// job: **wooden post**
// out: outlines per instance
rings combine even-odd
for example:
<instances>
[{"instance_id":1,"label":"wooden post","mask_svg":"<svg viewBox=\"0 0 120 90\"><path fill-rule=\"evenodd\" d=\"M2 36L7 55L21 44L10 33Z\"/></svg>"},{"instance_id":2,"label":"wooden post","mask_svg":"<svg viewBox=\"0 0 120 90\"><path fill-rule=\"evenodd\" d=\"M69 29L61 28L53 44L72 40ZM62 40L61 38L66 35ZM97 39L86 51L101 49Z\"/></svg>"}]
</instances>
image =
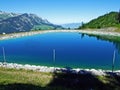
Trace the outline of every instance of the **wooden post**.
<instances>
[{"instance_id":1,"label":"wooden post","mask_svg":"<svg viewBox=\"0 0 120 90\"><path fill-rule=\"evenodd\" d=\"M3 52L3 62L6 63L5 54L4 46L3 48L2 46Z\"/></svg>"},{"instance_id":2,"label":"wooden post","mask_svg":"<svg viewBox=\"0 0 120 90\"><path fill-rule=\"evenodd\" d=\"M112 74L114 70L114 69L115 57L115 53L116 55L115 49L113 55L112 67Z\"/></svg>"},{"instance_id":3,"label":"wooden post","mask_svg":"<svg viewBox=\"0 0 120 90\"><path fill-rule=\"evenodd\" d=\"M55 72L55 65L56 53L55 49L53 49L53 58L54 70Z\"/></svg>"}]
</instances>

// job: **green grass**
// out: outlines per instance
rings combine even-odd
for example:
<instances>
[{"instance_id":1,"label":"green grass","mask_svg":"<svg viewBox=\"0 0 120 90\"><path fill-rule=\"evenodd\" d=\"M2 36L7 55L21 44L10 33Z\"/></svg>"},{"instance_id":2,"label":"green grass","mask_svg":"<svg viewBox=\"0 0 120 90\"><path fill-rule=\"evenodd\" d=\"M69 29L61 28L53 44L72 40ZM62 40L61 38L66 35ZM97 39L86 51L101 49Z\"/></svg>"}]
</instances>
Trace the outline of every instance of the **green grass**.
<instances>
[{"instance_id":1,"label":"green grass","mask_svg":"<svg viewBox=\"0 0 120 90\"><path fill-rule=\"evenodd\" d=\"M116 26L119 27L119 28L116 28L115 32L119 32L120 33L120 26Z\"/></svg>"},{"instance_id":2,"label":"green grass","mask_svg":"<svg viewBox=\"0 0 120 90\"><path fill-rule=\"evenodd\" d=\"M32 84L37 85L43 87L50 83L50 82L52 78L52 74L48 73L32 72L34 71L26 70L20 70L10 69L0 68L0 84L6 85L7 84L19 83L28 84Z\"/></svg>"},{"instance_id":3,"label":"green grass","mask_svg":"<svg viewBox=\"0 0 120 90\"><path fill-rule=\"evenodd\" d=\"M108 76L110 75L105 76L101 76L83 75L78 74L62 73L47 73L39 72L28 70L22 70L12 69L0 68L0 90L90 90L91 88L95 90L120 90L120 76Z\"/></svg>"}]
</instances>

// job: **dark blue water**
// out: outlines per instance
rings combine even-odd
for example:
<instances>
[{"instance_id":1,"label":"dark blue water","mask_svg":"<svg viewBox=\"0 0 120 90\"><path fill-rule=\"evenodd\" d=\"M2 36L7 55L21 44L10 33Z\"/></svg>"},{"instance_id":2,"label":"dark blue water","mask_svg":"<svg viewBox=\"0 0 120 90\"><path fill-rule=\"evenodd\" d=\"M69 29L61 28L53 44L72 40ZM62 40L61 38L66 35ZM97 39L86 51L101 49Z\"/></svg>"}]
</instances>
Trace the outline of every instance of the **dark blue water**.
<instances>
[{"instance_id":1,"label":"dark blue water","mask_svg":"<svg viewBox=\"0 0 120 90\"><path fill-rule=\"evenodd\" d=\"M99 69L97 68L104 69L111 69L112 65L113 51L116 50L116 56L115 65L115 69L120 69L120 56L114 44L110 42L103 40L97 40L97 38L95 37L90 37L86 35L85 36L81 38L81 34L77 33L60 32L58 33L49 33L37 35L23 37L21 38L17 38L6 40L1 40L0 43L0 60L2 63L3 59L2 52L2 48L4 45L6 56L7 63L8 62L12 62L26 64L45 65L49 66L53 66L53 65L61 67L84 68L94 68ZM53 64L53 49L57 50L56 51L56 57L55 64Z\"/></svg>"}]
</instances>

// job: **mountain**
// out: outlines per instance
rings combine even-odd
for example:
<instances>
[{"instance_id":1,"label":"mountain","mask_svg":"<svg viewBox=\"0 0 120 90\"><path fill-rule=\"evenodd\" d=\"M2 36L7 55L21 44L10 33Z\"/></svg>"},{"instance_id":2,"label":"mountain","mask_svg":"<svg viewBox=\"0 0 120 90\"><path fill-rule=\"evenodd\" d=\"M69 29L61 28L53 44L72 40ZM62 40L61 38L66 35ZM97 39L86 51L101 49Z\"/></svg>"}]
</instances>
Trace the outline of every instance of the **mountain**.
<instances>
[{"instance_id":1,"label":"mountain","mask_svg":"<svg viewBox=\"0 0 120 90\"><path fill-rule=\"evenodd\" d=\"M92 29L96 28L100 28L113 27L120 27L119 18L118 19L119 13L117 12L111 12L109 13L104 15L92 20L89 22L84 24L83 22L82 26L79 27L79 29L88 28L94 28Z\"/></svg>"},{"instance_id":2,"label":"mountain","mask_svg":"<svg viewBox=\"0 0 120 90\"><path fill-rule=\"evenodd\" d=\"M9 13L1 11L0 12L0 21L1 21L8 18L18 16L20 14L13 13Z\"/></svg>"},{"instance_id":3,"label":"mountain","mask_svg":"<svg viewBox=\"0 0 120 90\"><path fill-rule=\"evenodd\" d=\"M19 14L11 14L7 13L7 14L4 13L4 17L5 15L7 16L2 18L0 22L0 34L5 33L9 33L24 32L34 30L43 30L43 25L44 27L44 29L60 29L63 27L56 25L55 25L51 23L47 20L45 18L45 20L41 18L34 14L28 14L26 13L18 15Z\"/></svg>"},{"instance_id":4,"label":"mountain","mask_svg":"<svg viewBox=\"0 0 120 90\"><path fill-rule=\"evenodd\" d=\"M69 23L65 24L61 24L62 27L67 28L73 28L71 29L77 28L82 25L80 24L82 23Z\"/></svg>"}]
</instances>

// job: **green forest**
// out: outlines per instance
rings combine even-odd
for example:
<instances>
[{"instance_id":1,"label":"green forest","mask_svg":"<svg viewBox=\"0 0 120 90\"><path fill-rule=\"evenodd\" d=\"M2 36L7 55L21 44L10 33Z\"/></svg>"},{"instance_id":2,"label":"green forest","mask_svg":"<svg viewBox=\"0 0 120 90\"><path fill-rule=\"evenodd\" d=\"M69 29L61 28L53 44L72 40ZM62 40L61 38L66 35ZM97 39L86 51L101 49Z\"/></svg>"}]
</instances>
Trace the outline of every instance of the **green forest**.
<instances>
[{"instance_id":1,"label":"green forest","mask_svg":"<svg viewBox=\"0 0 120 90\"><path fill-rule=\"evenodd\" d=\"M96 29L97 27L97 29L109 27L115 27L120 28L120 12L111 12L109 13L108 13L95 19L94 19L87 23L82 23L82 25L78 28L81 29L88 29L86 28L90 29L88 28L92 29Z\"/></svg>"}]
</instances>

